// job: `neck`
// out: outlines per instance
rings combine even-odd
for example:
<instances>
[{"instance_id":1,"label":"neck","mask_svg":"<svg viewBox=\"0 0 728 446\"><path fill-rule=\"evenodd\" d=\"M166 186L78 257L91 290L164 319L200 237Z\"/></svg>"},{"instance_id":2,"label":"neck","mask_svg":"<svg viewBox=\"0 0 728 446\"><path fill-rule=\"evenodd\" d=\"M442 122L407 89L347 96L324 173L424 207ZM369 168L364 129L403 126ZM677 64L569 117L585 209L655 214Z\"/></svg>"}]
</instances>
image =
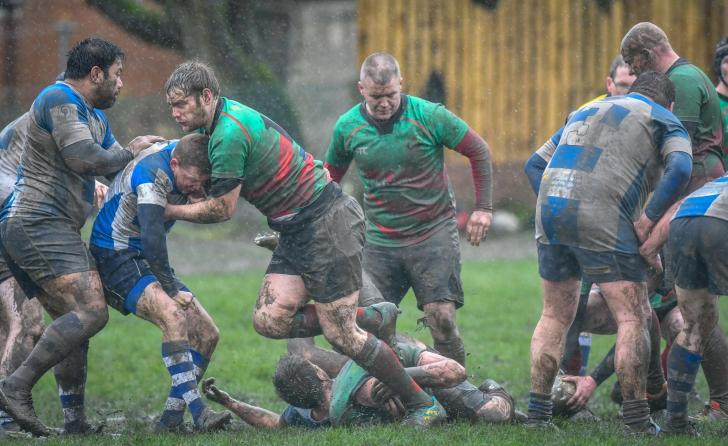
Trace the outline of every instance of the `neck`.
<instances>
[{"instance_id":1,"label":"neck","mask_svg":"<svg viewBox=\"0 0 728 446\"><path fill-rule=\"evenodd\" d=\"M724 96L728 96L728 85L726 85L721 79L718 84L716 88L716 91Z\"/></svg>"},{"instance_id":2,"label":"neck","mask_svg":"<svg viewBox=\"0 0 728 446\"><path fill-rule=\"evenodd\" d=\"M63 82L67 83L75 89L78 93L82 95L87 103L94 106L93 99L93 85L86 79L65 79Z\"/></svg>"},{"instance_id":3,"label":"neck","mask_svg":"<svg viewBox=\"0 0 728 446\"><path fill-rule=\"evenodd\" d=\"M215 122L216 114L218 106L221 102L219 97L212 100L209 112L206 117L205 129L207 133L210 133Z\"/></svg>"},{"instance_id":4,"label":"neck","mask_svg":"<svg viewBox=\"0 0 728 446\"><path fill-rule=\"evenodd\" d=\"M666 73L673 64L679 59L679 56L674 50L670 49L660 57L658 62L656 66L656 71L662 73Z\"/></svg>"}]
</instances>

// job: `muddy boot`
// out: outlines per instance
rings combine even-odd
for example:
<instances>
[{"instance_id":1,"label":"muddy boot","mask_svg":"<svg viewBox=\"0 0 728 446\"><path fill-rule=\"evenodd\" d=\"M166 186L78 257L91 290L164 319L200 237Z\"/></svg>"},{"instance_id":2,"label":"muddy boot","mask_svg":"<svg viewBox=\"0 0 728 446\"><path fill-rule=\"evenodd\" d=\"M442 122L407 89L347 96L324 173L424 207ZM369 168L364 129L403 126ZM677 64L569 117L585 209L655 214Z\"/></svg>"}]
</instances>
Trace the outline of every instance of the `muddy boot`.
<instances>
[{"instance_id":1,"label":"muddy boot","mask_svg":"<svg viewBox=\"0 0 728 446\"><path fill-rule=\"evenodd\" d=\"M409 412L401 422L402 425L409 426L419 429L425 429L442 423L447 419L447 415L444 409L434 396L432 399L432 405L415 409Z\"/></svg>"},{"instance_id":2,"label":"muddy boot","mask_svg":"<svg viewBox=\"0 0 728 446\"><path fill-rule=\"evenodd\" d=\"M100 424L96 426L92 425L84 419L82 420L76 420L72 422L66 423L62 432L63 435L84 435L97 434L102 432L105 427L105 424Z\"/></svg>"},{"instance_id":3,"label":"muddy boot","mask_svg":"<svg viewBox=\"0 0 728 446\"><path fill-rule=\"evenodd\" d=\"M510 407L509 421L514 423L515 417L515 403L511 395L506 391L504 387L494 380L490 379L487 379L477 388L489 396L494 397L499 397L503 399L509 403Z\"/></svg>"},{"instance_id":4,"label":"muddy boot","mask_svg":"<svg viewBox=\"0 0 728 446\"><path fill-rule=\"evenodd\" d=\"M196 421L195 426L195 431L206 432L220 430L224 428L231 420L232 415L229 411L216 412L206 407L203 412Z\"/></svg>"},{"instance_id":5,"label":"muddy boot","mask_svg":"<svg viewBox=\"0 0 728 446\"><path fill-rule=\"evenodd\" d=\"M630 437L634 436L638 437L642 436L649 437L653 437L659 435L662 431L660 427L651 419L651 418L641 425L637 426L633 425L623 425L623 435Z\"/></svg>"},{"instance_id":6,"label":"muddy boot","mask_svg":"<svg viewBox=\"0 0 728 446\"><path fill-rule=\"evenodd\" d=\"M9 414L18 424L23 429L34 435L43 437L52 435L52 431L41 422L37 417L33 407L32 395L30 389L20 389L12 388L6 384L6 379L0 382L0 408Z\"/></svg>"},{"instance_id":7,"label":"muddy boot","mask_svg":"<svg viewBox=\"0 0 728 446\"><path fill-rule=\"evenodd\" d=\"M264 233L259 233L254 237L253 242L257 245L263 248L269 249L270 251L274 251L278 244L279 238L279 234L276 232L262 232Z\"/></svg>"}]
</instances>

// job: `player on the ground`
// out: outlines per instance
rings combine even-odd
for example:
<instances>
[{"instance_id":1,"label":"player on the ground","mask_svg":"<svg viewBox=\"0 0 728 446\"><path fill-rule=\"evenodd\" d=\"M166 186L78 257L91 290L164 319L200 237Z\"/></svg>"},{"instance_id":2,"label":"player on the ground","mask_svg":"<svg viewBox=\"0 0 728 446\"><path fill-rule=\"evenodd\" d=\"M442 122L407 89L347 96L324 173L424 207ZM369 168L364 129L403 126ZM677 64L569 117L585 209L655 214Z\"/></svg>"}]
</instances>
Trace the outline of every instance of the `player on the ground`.
<instances>
[{"instance_id":1,"label":"player on the ground","mask_svg":"<svg viewBox=\"0 0 728 446\"><path fill-rule=\"evenodd\" d=\"M724 231L728 228L728 175L708 183L685 198L670 223L669 244L675 277L678 306L684 320L684 324L673 344L668 359L668 402L666 420L664 428L667 433L694 433L693 427L688 423L687 400L710 338L717 326L718 317L717 296L728 294L728 267L726 255L728 248Z\"/></svg>"},{"instance_id":2,"label":"player on the ground","mask_svg":"<svg viewBox=\"0 0 728 446\"><path fill-rule=\"evenodd\" d=\"M121 76L124 54L118 47L102 39L90 38L79 43L69 51L65 79L43 89L31 106L28 138L20 163L19 175L13 192L3 208L0 232L3 254L15 278L28 296L35 296L54 320L45 330L29 356L11 375L0 382L0 407L11 415L21 427L36 435L48 435L51 431L37 419L32 403L31 390L40 377L54 365L76 385L62 386L75 390L64 398L83 401L88 340L104 326L108 318L100 281L90 254L79 233L94 198L94 175L113 174L125 166L136 153L156 138L137 138L125 149L114 138L103 110L113 105L122 86Z\"/></svg>"},{"instance_id":3,"label":"player on the ground","mask_svg":"<svg viewBox=\"0 0 728 446\"><path fill-rule=\"evenodd\" d=\"M340 182L352 161L356 161L357 172L364 188L364 200L367 224L364 254L364 268L384 297L398 305L410 288L414 290L418 308L425 313L424 323L430 328L435 348L444 355L465 364L465 349L455 321L455 310L464 304L460 272L460 245L455 218L454 198L445 167L443 147L449 147L470 159L475 189L475 206L467 224L467 238L470 243L477 246L486 237L492 218L491 162L489 146L469 125L442 106L402 92L402 78L397 60L388 53L376 53L367 57L362 64L358 86L364 100L341 116L337 122L326 155L326 164L334 181Z\"/></svg>"},{"instance_id":4,"label":"player on the ground","mask_svg":"<svg viewBox=\"0 0 728 446\"><path fill-rule=\"evenodd\" d=\"M210 165L207 156L208 136L191 134L178 141L161 142L143 151L116 176L107 194L105 202L94 223L90 243L108 304L124 314L132 313L158 326L162 332L162 359L172 378L172 384L164 411L155 428L158 431L176 431L181 429L185 408L189 407L196 430L206 431L221 428L230 418L230 413L216 413L207 408L200 396L197 386L205 371L219 338L218 329L198 299L175 276L169 262L165 236L175 222L164 219L165 206L169 203L186 203L189 197L204 197L204 189L210 174Z\"/></svg>"},{"instance_id":5,"label":"player on the ground","mask_svg":"<svg viewBox=\"0 0 728 446\"><path fill-rule=\"evenodd\" d=\"M364 234L363 212L355 200L342 192L337 184L330 181L322 164L305 151L278 125L253 109L220 95L219 85L211 69L202 63L188 62L177 67L164 86L173 117L185 131L201 129L210 136L209 155L212 168L210 198L199 203L168 206L167 217L201 223L213 223L231 218L241 195L266 216L270 227L282 235L265 275L253 316L254 329L262 335L273 338L310 337L321 333L339 351L346 354L391 388L397 389L409 413L404 423L423 427L441 421L445 414L439 403L420 388L404 370L396 355L388 345L357 327L357 302L361 281L361 256ZM372 317L381 319L381 314L373 312ZM312 298L316 304L305 305Z\"/></svg>"},{"instance_id":6,"label":"player on the ground","mask_svg":"<svg viewBox=\"0 0 728 446\"><path fill-rule=\"evenodd\" d=\"M629 94L594 102L573 113L566 125L544 144L527 162L529 180L538 195L536 214L536 237L538 242L539 270L544 285L544 307L531 341L531 390L529 406L529 425L534 426L551 426L551 389L563 351L565 334L574 317L578 301L580 277L599 285L618 327L615 359L617 374L622 384L625 433L655 433L656 427L650 420L645 388L649 348L647 324L650 313L645 281L646 264L639 252L639 246L647 237L651 228L675 201L690 178L691 154L689 135L680 122L668 109L674 100L674 88L666 75L650 71L639 77L632 86ZM654 194L643 213L644 199L654 190ZM664 166L665 172L660 180L660 173Z\"/></svg>"},{"instance_id":7,"label":"player on the ground","mask_svg":"<svg viewBox=\"0 0 728 446\"><path fill-rule=\"evenodd\" d=\"M317 364L298 355L289 354L279 361L274 378L277 394L290 405L280 415L259 407L236 400L216 386L213 377L203 382L203 388L208 398L221 404L238 415L247 423L256 427L273 428L296 426L310 428L395 421L402 416L401 402L393 393L351 360L333 374L328 374ZM448 418L478 422L500 423L513 421L515 407L512 397L495 381L487 380L478 388L466 380L465 369L453 360L440 355L414 339L398 336L395 349L406 369L422 387L428 387L447 410Z\"/></svg>"}]
</instances>

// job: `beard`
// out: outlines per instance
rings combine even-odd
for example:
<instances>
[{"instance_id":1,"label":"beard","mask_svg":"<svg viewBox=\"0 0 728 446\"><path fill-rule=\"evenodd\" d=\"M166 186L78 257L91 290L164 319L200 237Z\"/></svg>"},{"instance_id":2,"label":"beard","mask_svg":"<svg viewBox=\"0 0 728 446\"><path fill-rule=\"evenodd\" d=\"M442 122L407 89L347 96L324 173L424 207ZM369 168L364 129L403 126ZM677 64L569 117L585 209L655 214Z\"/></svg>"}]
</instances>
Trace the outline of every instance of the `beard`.
<instances>
[{"instance_id":1,"label":"beard","mask_svg":"<svg viewBox=\"0 0 728 446\"><path fill-rule=\"evenodd\" d=\"M109 79L105 79L97 89L96 101L95 102L95 107L103 110L109 108L115 104L118 93L116 89L116 81Z\"/></svg>"}]
</instances>

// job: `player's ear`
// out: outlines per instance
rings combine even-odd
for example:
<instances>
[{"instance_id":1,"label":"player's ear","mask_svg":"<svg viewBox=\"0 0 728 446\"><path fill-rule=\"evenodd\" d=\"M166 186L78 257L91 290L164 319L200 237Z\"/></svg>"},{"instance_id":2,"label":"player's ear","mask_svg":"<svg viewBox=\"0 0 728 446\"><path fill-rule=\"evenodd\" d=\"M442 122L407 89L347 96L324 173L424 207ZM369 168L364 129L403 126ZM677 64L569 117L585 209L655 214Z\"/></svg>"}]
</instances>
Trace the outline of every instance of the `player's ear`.
<instances>
[{"instance_id":1,"label":"player's ear","mask_svg":"<svg viewBox=\"0 0 728 446\"><path fill-rule=\"evenodd\" d=\"M175 169L179 167L179 163L177 159L173 157L170 161L170 166Z\"/></svg>"},{"instance_id":2,"label":"player's ear","mask_svg":"<svg viewBox=\"0 0 728 446\"><path fill-rule=\"evenodd\" d=\"M358 81L357 83L357 87L361 95L364 96L364 86L361 81Z\"/></svg>"}]
</instances>

